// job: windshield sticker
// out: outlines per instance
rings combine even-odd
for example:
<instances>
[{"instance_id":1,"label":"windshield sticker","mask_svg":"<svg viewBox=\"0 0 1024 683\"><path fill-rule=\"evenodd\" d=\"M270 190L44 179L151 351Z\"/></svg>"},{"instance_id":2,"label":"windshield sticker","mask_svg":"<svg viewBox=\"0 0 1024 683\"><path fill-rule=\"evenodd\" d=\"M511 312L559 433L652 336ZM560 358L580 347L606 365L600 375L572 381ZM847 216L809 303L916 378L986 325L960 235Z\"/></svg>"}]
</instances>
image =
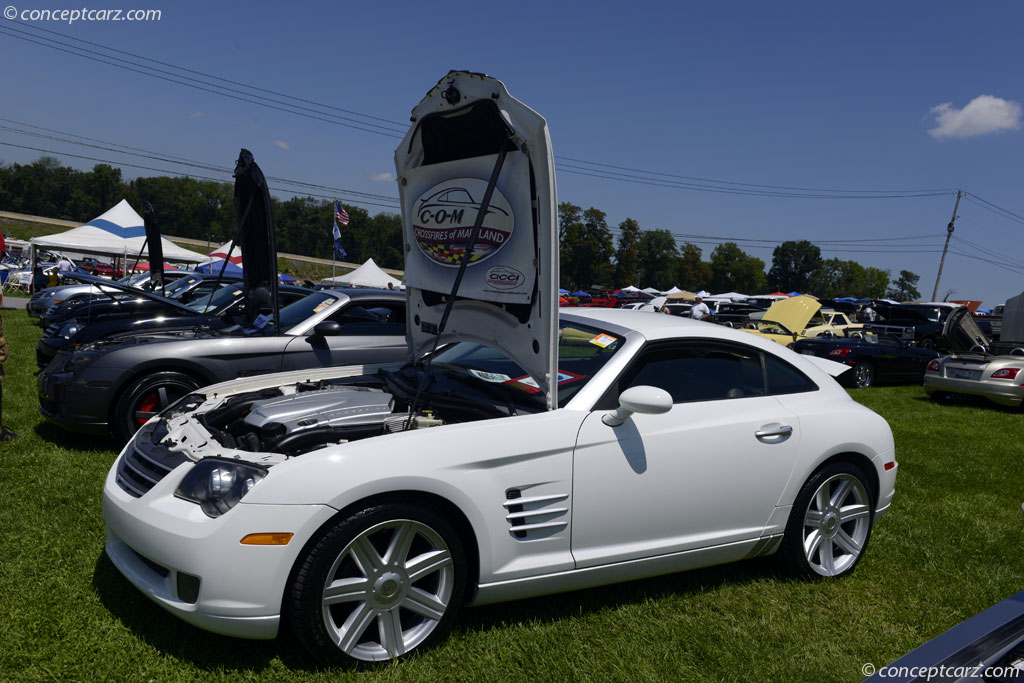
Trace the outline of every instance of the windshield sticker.
<instances>
[{"instance_id":1,"label":"windshield sticker","mask_svg":"<svg viewBox=\"0 0 1024 683\"><path fill-rule=\"evenodd\" d=\"M528 375L509 380L505 383L531 394L539 393L541 390L535 379ZM569 372L563 370L559 370L557 376L557 383L559 386L580 380L585 378L585 376Z\"/></svg>"},{"instance_id":2,"label":"windshield sticker","mask_svg":"<svg viewBox=\"0 0 1024 683\"><path fill-rule=\"evenodd\" d=\"M469 373L481 380L492 383L508 383L511 379L508 375L483 371L472 369L468 369Z\"/></svg>"},{"instance_id":3,"label":"windshield sticker","mask_svg":"<svg viewBox=\"0 0 1024 683\"><path fill-rule=\"evenodd\" d=\"M606 348L610 345L616 341L616 338L606 334L601 334L589 340L591 343L601 347L602 348Z\"/></svg>"},{"instance_id":4,"label":"windshield sticker","mask_svg":"<svg viewBox=\"0 0 1024 683\"><path fill-rule=\"evenodd\" d=\"M334 298L328 298L315 307L313 311L314 314L319 313L327 308L337 300Z\"/></svg>"}]
</instances>

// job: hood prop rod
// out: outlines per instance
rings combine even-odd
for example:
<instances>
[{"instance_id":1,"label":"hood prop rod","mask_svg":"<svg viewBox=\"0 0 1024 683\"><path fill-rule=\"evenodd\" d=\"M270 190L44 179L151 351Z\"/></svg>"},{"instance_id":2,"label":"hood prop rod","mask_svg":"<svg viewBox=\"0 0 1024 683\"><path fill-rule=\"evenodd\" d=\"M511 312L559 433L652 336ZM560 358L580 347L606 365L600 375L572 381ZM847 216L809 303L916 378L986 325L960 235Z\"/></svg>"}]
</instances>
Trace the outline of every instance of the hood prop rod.
<instances>
[{"instance_id":1,"label":"hood prop rod","mask_svg":"<svg viewBox=\"0 0 1024 683\"><path fill-rule=\"evenodd\" d=\"M488 210L491 199L510 146L510 137L505 137L503 141L481 202L478 211L468 242L461 258L458 271L439 323L433 346L423 368L423 372L414 398L409 408L409 412L404 429L408 430L418 407L422 392L428 382L432 357L438 346L440 338L444 331L463 278L470 261L481 230L484 217Z\"/></svg>"}]
</instances>

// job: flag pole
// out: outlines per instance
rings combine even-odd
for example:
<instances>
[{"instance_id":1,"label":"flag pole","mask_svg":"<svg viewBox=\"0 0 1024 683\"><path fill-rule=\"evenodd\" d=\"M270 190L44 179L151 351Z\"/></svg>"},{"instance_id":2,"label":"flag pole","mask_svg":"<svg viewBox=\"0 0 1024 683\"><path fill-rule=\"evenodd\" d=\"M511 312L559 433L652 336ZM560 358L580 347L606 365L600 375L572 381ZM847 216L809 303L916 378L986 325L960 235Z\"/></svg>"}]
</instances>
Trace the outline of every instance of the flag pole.
<instances>
[{"instance_id":1,"label":"flag pole","mask_svg":"<svg viewBox=\"0 0 1024 683\"><path fill-rule=\"evenodd\" d=\"M335 239L332 232L332 245L331 249L332 257L332 285L335 284L334 279L336 276L336 256ZM332 211L336 212L337 199L334 195L334 202L332 205ZM337 218L334 218L335 226Z\"/></svg>"}]
</instances>

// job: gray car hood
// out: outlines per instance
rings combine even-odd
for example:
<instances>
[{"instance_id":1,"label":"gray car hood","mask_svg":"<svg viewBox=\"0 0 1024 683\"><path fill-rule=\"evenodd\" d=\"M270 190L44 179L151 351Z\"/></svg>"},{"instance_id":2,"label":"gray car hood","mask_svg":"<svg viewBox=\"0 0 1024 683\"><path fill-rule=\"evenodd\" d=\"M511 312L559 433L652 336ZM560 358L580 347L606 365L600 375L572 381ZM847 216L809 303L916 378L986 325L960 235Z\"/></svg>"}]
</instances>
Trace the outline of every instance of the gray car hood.
<instances>
[{"instance_id":1,"label":"gray car hood","mask_svg":"<svg viewBox=\"0 0 1024 683\"><path fill-rule=\"evenodd\" d=\"M439 344L457 341L475 341L500 350L532 376L547 395L549 408L556 408L557 392L551 391L557 356L557 291L558 283L557 206L552 152L546 122L541 116L510 96L501 81L479 74L452 70L412 110L413 123L395 154L402 209L405 258L405 282L408 294L407 330L411 360L416 360ZM488 184L507 140L507 150L478 238L444 329L438 330Z\"/></svg>"},{"instance_id":2,"label":"gray car hood","mask_svg":"<svg viewBox=\"0 0 1024 683\"><path fill-rule=\"evenodd\" d=\"M978 351L987 352L991 342L979 328L967 307L958 307L952 311L944 324L942 334L950 349L955 352L963 352Z\"/></svg>"}]
</instances>

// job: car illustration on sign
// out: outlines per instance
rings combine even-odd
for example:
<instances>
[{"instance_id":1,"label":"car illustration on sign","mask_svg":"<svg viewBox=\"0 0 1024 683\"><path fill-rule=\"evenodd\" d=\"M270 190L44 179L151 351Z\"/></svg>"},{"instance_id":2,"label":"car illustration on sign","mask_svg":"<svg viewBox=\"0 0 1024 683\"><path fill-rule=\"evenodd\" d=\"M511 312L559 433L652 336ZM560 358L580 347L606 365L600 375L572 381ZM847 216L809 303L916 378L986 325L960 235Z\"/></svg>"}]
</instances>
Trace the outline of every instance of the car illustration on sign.
<instances>
[{"instance_id":1,"label":"car illustration on sign","mask_svg":"<svg viewBox=\"0 0 1024 683\"><path fill-rule=\"evenodd\" d=\"M509 172L536 179L519 185L512 205L532 204L530 262L537 285L521 307L462 297L454 286L443 300L422 285L439 282L425 270L407 275L409 362L314 369L235 380L190 392L138 431L109 471L103 493L107 554L125 577L148 597L183 620L218 633L266 640L287 626L319 662L343 664L385 661L414 653L442 640L463 607L606 584L776 553L799 576L836 579L853 571L893 497L897 467L891 430L883 418L857 403L833 379L845 366L793 352L764 338L704 322L609 309L557 308L557 206L550 144L544 119L510 96L502 83L480 74L450 72L413 111L413 125L395 157L399 180L422 170L435 185L480 160L461 156L457 123L488 144L472 149L487 160L478 172L493 177ZM443 134L451 155L426 164L420 147L439 148L431 134ZM404 220L407 240L414 221Z\"/></svg>"}]
</instances>

